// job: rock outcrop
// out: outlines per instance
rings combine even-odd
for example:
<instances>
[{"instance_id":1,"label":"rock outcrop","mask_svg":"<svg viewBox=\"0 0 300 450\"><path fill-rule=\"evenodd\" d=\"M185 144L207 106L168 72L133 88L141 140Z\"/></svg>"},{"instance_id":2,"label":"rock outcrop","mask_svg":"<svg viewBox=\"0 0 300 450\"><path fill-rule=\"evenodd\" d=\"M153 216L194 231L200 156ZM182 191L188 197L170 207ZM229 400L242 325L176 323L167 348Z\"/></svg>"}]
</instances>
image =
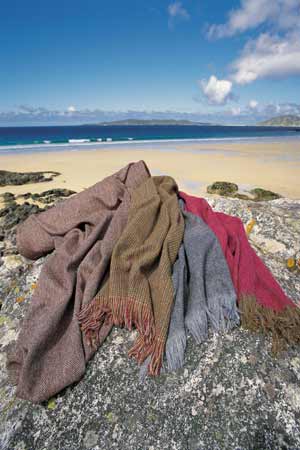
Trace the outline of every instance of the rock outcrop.
<instances>
[{"instance_id":1,"label":"rock outcrop","mask_svg":"<svg viewBox=\"0 0 300 450\"><path fill-rule=\"evenodd\" d=\"M43 259L33 262L25 259L17 253L14 237L16 224L31 212L26 204L20 212L10 197L11 206L4 212L0 212L0 245L3 249L0 259L0 297L2 304L0 315L0 448L10 450L72 450L76 449L107 450L111 449L138 450L178 449L185 450L249 449L253 450L300 449L300 348L289 349L275 359L270 355L271 341L269 337L252 334L240 328L224 335L213 335L200 347L189 341L184 368L174 373L164 374L157 378L148 378L143 382L139 381L139 370L134 361L128 358L127 353L135 334L119 329L115 329L90 363L83 379L75 385L69 387L45 404L35 405L15 398L14 389L8 382L5 365L7 348L16 338L43 263ZM300 299L300 270L288 270L286 262L289 258L300 259L300 202L283 199L261 202L219 197L207 199L216 210L239 216L247 227L251 243L289 295L295 299ZM14 210L17 217L13 219Z\"/></svg>"},{"instance_id":2,"label":"rock outcrop","mask_svg":"<svg viewBox=\"0 0 300 450\"><path fill-rule=\"evenodd\" d=\"M0 170L0 186L15 185L21 185L30 183L45 182L50 181L56 176L60 175L60 173L51 171L41 172L15 172L3 170Z\"/></svg>"},{"instance_id":3,"label":"rock outcrop","mask_svg":"<svg viewBox=\"0 0 300 450\"><path fill-rule=\"evenodd\" d=\"M282 197L278 194L273 192L262 188L254 188L248 191L239 192L239 186L236 184L231 182L217 181L207 187L207 193L220 195L225 197L229 197L236 198L244 200L263 201L268 201L278 199Z\"/></svg>"}]
</instances>

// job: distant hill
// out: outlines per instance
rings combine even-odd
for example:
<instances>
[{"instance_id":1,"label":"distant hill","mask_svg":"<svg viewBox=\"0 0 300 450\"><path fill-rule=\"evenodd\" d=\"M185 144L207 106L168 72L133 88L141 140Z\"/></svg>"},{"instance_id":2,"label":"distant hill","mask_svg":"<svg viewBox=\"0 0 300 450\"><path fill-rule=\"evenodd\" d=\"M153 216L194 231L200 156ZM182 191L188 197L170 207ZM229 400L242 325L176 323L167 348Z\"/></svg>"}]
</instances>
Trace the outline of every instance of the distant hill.
<instances>
[{"instance_id":1,"label":"distant hill","mask_svg":"<svg viewBox=\"0 0 300 450\"><path fill-rule=\"evenodd\" d=\"M93 125L105 126L124 125L131 125L135 126L142 125L140 126L147 125L184 125L189 126L193 125L193 126L197 125L199 126L212 125L209 123L195 122L188 120L163 119L127 119L123 120L107 122L103 122L94 124Z\"/></svg>"},{"instance_id":2,"label":"distant hill","mask_svg":"<svg viewBox=\"0 0 300 450\"><path fill-rule=\"evenodd\" d=\"M283 115L281 116L275 117L271 119L260 122L256 125L265 126L271 126L300 127L300 118L299 116L291 115Z\"/></svg>"}]
</instances>

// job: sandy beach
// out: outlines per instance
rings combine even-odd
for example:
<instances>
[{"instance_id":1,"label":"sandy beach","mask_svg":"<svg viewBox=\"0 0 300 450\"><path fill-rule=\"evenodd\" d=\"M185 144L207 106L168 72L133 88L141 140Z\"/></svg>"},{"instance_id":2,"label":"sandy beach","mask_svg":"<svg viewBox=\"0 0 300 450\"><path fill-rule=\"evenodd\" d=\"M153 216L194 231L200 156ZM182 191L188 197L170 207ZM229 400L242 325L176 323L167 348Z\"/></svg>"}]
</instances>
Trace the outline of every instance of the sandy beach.
<instances>
[{"instance_id":1,"label":"sandy beach","mask_svg":"<svg viewBox=\"0 0 300 450\"><path fill-rule=\"evenodd\" d=\"M215 181L228 181L237 183L242 191L256 187L271 190L291 199L300 199L300 139L290 141L270 143L263 142L231 143L192 143L186 142L162 143L152 149L141 144L135 144L130 147L99 148L98 150L62 151L48 153L12 154L0 156L0 169L19 172L32 171L56 171L62 174L49 182L15 186L8 186L0 187L0 193L9 192L16 194L22 194L26 192L36 193L55 188L68 188L78 192L90 186L130 162L142 159L146 161L153 175L168 174L174 177L178 183L180 188L192 194L201 195L205 194L207 185Z\"/></svg>"}]
</instances>

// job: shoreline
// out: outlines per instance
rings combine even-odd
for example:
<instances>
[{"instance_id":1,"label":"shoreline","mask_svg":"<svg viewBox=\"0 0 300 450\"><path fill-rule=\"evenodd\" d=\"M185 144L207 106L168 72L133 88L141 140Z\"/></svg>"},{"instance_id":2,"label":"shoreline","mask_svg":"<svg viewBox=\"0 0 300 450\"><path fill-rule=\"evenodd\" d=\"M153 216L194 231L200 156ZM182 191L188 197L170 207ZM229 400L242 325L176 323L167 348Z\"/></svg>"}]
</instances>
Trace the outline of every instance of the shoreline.
<instances>
[{"instance_id":1,"label":"shoreline","mask_svg":"<svg viewBox=\"0 0 300 450\"><path fill-rule=\"evenodd\" d=\"M109 148L129 147L130 148L139 146L145 149L149 147L162 145L195 144L199 145L204 144L206 145L227 143L231 144L242 143L263 143L273 144L285 142L293 142L300 143L300 138L294 134L290 136L274 136L232 137L192 138L148 139L136 139L130 138L119 140L106 140L98 141L86 139L82 143L80 139L75 142L57 142L22 144L4 145L0 145L0 157L6 155L35 153L49 153L69 151L91 151Z\"/></svg>"},{"instance_id":2,"label":"shoreline","mask_svg":"<svg viewBox=\"0 0 300 450\"><path fill-rule=\"evenodd\" d=\"M267 142L263 140L252 142L183 142L159 143L158 147L151 142L145 147L132 142L126 143L128 147L113 147L113 143L108 144L108 149L98 145L97 149L69 151L27 153L20 155L19 153L0 155L0 166L1 170L20 172L41 171L54 171L62 173L49 182L0 187L0 193L9 192L18 195L28 192L39 193L49 189L66 188L79 192L118 170L130 162L142 159L147 163L152 174L157 175L168 174L176 180L180 189L194 195L206 195L206 187L216 181L227 181L237 183L242 190L258 187L276 192L285 197L292 199L300 199L300 139L290 140L288 143L286 139L280 142Z\"/></svg>"}]
</instances>

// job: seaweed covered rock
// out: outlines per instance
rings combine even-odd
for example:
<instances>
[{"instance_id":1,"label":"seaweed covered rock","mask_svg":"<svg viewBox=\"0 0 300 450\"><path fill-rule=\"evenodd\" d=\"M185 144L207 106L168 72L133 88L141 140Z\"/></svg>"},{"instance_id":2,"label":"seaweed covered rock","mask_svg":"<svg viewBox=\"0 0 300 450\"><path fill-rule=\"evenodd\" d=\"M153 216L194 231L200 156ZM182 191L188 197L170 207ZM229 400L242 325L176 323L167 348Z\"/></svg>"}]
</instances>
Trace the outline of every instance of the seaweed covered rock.
<instances>
[{"instance_id":1,"label":"seaweed covered rock","mask_svg":"<svg viewBox=\"0 0 300 450\"><path fill-rule=\"evenodd\" d=\"M257 201L268 201L278 199L282 197L278 194L271 191L260 188L255 188L249 191L254 196L254 200Z\"/></svg>"},{"instance_id":2,"label":"seaweed covered rock","mask_svg":"<svg viewBox=\"0 0 300 450\"><path fill-rule=\"evenodd\" d=\"M21 185L31 183L45 182L50 181L56 176L60 175L60 173L54 171L36 172L15 172L3 170L0 170L0 186L13 185Z\"/></svg>"},{"instance_id":3,"label":"seaweed covered rock","mask_svg":"<svg viewBox=\"0 0 300 450\"><path fill-rule=\"evenodd\" d=\"M18 224L26 219L29 215L38 213L53 206L58 202L75 193L76 192L68 189L60 189L58 188L45 191L39 194L33 194L29 192L18 196L8 192L3 194L0 197L3 200L4 206L0 211L0 241L2 242L0 246L0 255L15 254L17 253L15 238L15 228ZM16 203L22 200L27 200L22 203Z\"/></svg>"},{"instance_id":4,"label":"seaweed covered rock","mask_svg":"<svg viewBox=\"0 0 300 450\"><path fill-rule=\"evenodd\" d=\"M43 210L39 206L31 204L26 202L20 205L14 202L13 204L9 204L0 210L0 225L6 229L11 229L19 223L23 221L31 214L37 213Z\"/></svg>"},{"instance_id":5,"label":"seaweed covered rock","mask_svg":"<svg viewBox=\"0 0 300 450\"><path fill-rule=\"evenodd\" d=\"M17 254L16 241L16 235L15 230L17 225L21 222L25 220L29 215L37 213L43 210L38 205L34 205L26 202L23 204L17 204L14 200L14 202L6 204L4 208L0 209L0 239L1 243L0 248L0 257L6 255ZM0 259L0 266L1 264L1 257Z\"/></svg>"},{"instance_id":6,"label":"seaweed covered rock","mask_svg":"<svg viewBox=\"0 0 300 450\"><path fill-rule=\"evenodd\" d=\"M42 203L47 204L53 204L59 201L76 193L75 191L67 189L59 188L54 188L56 189L52 189L38 193L32 193L28 192L24 194L19 195L17 198L29 200L31 200L34 202Z\"/></svg>"},{"instance_id":7,"label":"seaweed covered rock","mask_svg":"<svg viewBox=\"0 0 300 450\"><path fill-rule=\"evenodd\" d=\"M214 194L216 194L224 196L230 196L238 191L238 185L234 183L222 181L217 181L207 187L207 193Z\"/></svg>"},{"instance_id":8,"label":"seaweed covered rock","mask_svg":"<svg viewBox=\"0 0 300 450\"><path fill-rule=\"evenodd\" d=\"M53 203L60 199L68 197L76 193L76 192L72 190L66 189L56 188L58 189L53 189L45 191L39 194L31 194L31 199L39 201L41 203L48 204Z\"/></svg>"},{"instance_id":9,"label":"seaweed covered rock","mask_svg":"<svg viewBox=\"0 0 300 450\"><path fill-rule=\"evenodd\" d=\"M5 192L5 193L1 195L3 202L7 204L7 203L11 203L15 201L15 197L14 194L13 194L9 192Z\"/></svg>"},{"instance_id":10,"label":"seaweed covered rock","mask_svg":"<svg viewBox=\"0 0 300 450\"><path fill-rule=\"evenodd\" d=\"M254 188L247 192L247 191L243 192L239 192L239 186L234 183L222 181L217 181L207 187L207 193L211 194L215 194L227 197L237 198L243 200L251 200L259 202L262 201L268 201L278 199L282 197L278 194L273 192L262 188Z\"/></svg>"}]
</instances>

